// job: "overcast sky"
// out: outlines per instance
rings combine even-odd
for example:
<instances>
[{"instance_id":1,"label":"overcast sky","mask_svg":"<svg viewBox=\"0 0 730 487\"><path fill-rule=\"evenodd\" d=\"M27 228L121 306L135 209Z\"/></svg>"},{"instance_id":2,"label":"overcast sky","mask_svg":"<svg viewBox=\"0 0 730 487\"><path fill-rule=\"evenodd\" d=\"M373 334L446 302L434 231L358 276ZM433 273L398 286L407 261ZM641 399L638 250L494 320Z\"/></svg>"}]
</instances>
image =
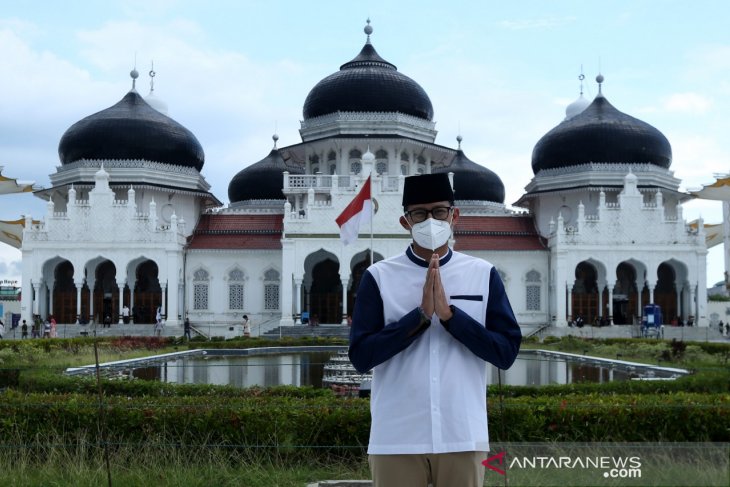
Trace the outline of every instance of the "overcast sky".
<instances>
[{"instance_id":1,"label":"overcast sky","mask_svg":"<svg viewBox=\"0 0 730 487\"><path fill-rule=\"evenodd\" d=\"M366 38L362 30L369 15L374 31L371 39L379 54L425 88L433 103L439 144L456 147L455 137L461 132L466 155L495 171L505 183L508 204L517 200L532 177L531 152L536 142L563 119L565 106L578 97L581 64L586 76L585 94L591 99L597 92L595 77L600 70L605 77L604 94L617 109L650 123L665 134L673 147L672 171L683 180L682 190L713 182L713 174L730 171L730 28L730 1L511 1L347 1L143 0L109 1L79 0L21 2L0 0L0 165L5 167L3 174L46 186L58 163L57 147L62 134L77 120L115 104L131 87L129 72L136 62L139 71L138 92L148 94L150 61L156 66L155 94L169 105L169 115L194 132L207 154L203 174L220 200L227 202L227 184L238 171L268 155L275 130L282 146L300 142L298 131L304 99L313 86L359 52ZM25 194L0 199L0 219L15 219L24 213L42 218L45 206L38 198ZM20 278L20 252L0 243L0 280ZM688 221L702 215L708 223L721 221L721 208L718 202L693 201L684 207ZM708 257L708 284L722 280L722 250L716 246Z\"/></svg>"}]
</instances>

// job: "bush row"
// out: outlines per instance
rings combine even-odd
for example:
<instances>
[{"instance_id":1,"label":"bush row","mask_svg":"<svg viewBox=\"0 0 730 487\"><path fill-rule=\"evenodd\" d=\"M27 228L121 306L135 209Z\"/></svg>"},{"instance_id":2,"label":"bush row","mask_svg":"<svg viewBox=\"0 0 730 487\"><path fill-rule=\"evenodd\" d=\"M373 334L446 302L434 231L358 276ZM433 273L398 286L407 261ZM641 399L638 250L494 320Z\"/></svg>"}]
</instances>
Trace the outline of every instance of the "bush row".
<instances>
[{"instance_id":1,"label":"bush row","mask_svg":"<svg viewBox=\"0 0 730 487\"><path fill-rule=\"evenodd\" d=\"M216 398L198 396L143 398L112 396L104 398L104 416L111 443L143 442L157 437L176 444L195 445L227 445L245 448L297 448L305 446L328 451L346 448L356 450L367 444L370 418L368 400L329 397L257 396ZM730 394L714 395L676 393L667 395L646 395L639 397L584 394L561 397L529 397L494 399L489 400L490 434L492 441L660 441L693 442L730 440ZM28 394L15 391L0 393L0 438L22 438L31 441L38 433L61 432L72 441L75 435L95 435L98 430L99 400L91 395L71 394Z\"/></svg>"},{"instance_id":2,"label":"bush row","mask_svg":"<svg viewBox=\"0 0 730 487\"><path fill-rule=\"evenodd\" d=\"M489 385L488 396L492 398L502 397L542 397L554 396L558 397L585 394L624 395L663 394L679 392L710 393L730 393L730 370L721 370L706 370L699 374L686 376L673 380L646 381L642 380L616 381L604 383L587 382L559 385L523 386L501 385ZM102 388L105 395L118 395L134 397L181 396L198 396L245 397L251 395L283 395L298 397L331 396L329 389L317 389L310 387L300 387L286 386L270 388L255 387L248 389L220 385L176 384L155 381L137 380L120 380L102 379ZM13 387L25 392L82 393L97 394L98 388L95 377L71 377L48 371L25 372L21 373L15 369L0 369L0 387Z\"/></svg>"}]
</instances>

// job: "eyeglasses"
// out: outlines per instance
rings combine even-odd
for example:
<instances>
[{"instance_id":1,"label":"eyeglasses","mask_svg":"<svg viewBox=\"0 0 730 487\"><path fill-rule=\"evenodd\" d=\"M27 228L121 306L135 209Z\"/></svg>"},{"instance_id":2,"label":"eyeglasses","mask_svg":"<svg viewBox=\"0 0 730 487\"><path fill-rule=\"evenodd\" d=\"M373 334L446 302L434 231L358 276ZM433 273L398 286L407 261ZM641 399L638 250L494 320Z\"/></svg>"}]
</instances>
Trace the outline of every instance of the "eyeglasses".
<instances>
[{"instance_id":1,"label":"eyeglasses","mask_svg":"<svg viewBox=\"0 0 730 487\"><path fill-rule=\"evenodd\" d=\"M419 223L425 221L428 217L429 213L435 220L447 220L450 214L453 207L435 207L430 210L422 209L416 209L404 212L406 216L410 217L413 223Z\"/></svg>"}]
</instances>

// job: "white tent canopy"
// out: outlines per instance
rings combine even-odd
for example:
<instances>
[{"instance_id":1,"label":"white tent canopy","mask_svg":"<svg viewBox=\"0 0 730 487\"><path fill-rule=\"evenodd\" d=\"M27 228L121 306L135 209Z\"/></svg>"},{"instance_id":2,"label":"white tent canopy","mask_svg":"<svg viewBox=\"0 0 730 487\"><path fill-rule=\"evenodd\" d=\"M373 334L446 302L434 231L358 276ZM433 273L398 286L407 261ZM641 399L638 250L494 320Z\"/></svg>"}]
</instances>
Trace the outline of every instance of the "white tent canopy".
<instances>
[{"instance_id":1,"label":"white tent canopy","mask_svg":"<svg viewBox=\"0 0 730 487\"><path fill-rule=\"evenodd\" d=\"M716 181L709 185L704 185L702 189L697 191L690 191L690 193L696 197L703 199L722 201L730 201L730 175L720 175L716 177Z\"/></svg>"},{"instance_id":2,"label":"white tent canopy","mask_svg":"<svg viewBox=\"0 0 730 487\"><path fill-rule=\"evenodd\" d=\"M4 194L8 194L25 192L29 192L33 191L33 186L34 182L20 182L16 179L6 177L2 175L3 166L0 166L0 195Z\"/></svg>"}]
</instances>

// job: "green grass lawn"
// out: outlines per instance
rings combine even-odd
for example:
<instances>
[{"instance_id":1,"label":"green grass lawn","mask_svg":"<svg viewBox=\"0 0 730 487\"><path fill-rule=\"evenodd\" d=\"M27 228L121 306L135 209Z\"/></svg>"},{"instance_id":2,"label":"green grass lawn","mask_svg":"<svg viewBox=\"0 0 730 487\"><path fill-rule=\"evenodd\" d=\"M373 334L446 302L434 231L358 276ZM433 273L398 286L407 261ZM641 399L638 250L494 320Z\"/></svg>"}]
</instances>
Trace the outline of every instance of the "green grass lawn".
<instances>
[{"instance_id":1,"label":"green grass lawn","mask_svg":"<svg viewBox=\"0 0 730 487\"><path fill-rule=\"evenodd\" d=\"M322 455L315 450L299 450L293 456L284 451L259 449L254 452L217 446L197 446L158 444L151 441L144 444L118 444L112 446L109 459L113 486L294 486L301 487L316 480L369 479L366 455L361 451L354 452L347 458ZM31 438L0 438L0 486L94 486L107 485L107 470L99 432L93 422L85 438L64 436L57 431ZM654 340L590 340L568 337L559 340L549 339L542 343L532 340L525 341L523 348L539 348L609 358L619 356L624 360L692 369L698 375L730 371L728 364L729 347L713 348L703 344L688 343L680 345ZM68 367L93 364L95 359L92 339L34 340L0 343L0 422L2 422L2 371L10 369L30 376L61 374ZM171 340L151 342L108 339L98 340L100 362L135 358L215 345L223 345L230 348L268 345L261 340L241 340L219 344L208 342L187 343ZM546 477L544 485L571 485L568 477L556 484ZM678 474L665 477L674 480L689 470L674 466ZM520 485L520 474L515 473L509 485ZM22 396L23 408L27 407L28 396ZM529 485L535 485L536 478L532 476ZM149 397L150 404L154 405L155 397ZM586 441L601 441L596 437Z\"/></svg>"}]
</instances>

